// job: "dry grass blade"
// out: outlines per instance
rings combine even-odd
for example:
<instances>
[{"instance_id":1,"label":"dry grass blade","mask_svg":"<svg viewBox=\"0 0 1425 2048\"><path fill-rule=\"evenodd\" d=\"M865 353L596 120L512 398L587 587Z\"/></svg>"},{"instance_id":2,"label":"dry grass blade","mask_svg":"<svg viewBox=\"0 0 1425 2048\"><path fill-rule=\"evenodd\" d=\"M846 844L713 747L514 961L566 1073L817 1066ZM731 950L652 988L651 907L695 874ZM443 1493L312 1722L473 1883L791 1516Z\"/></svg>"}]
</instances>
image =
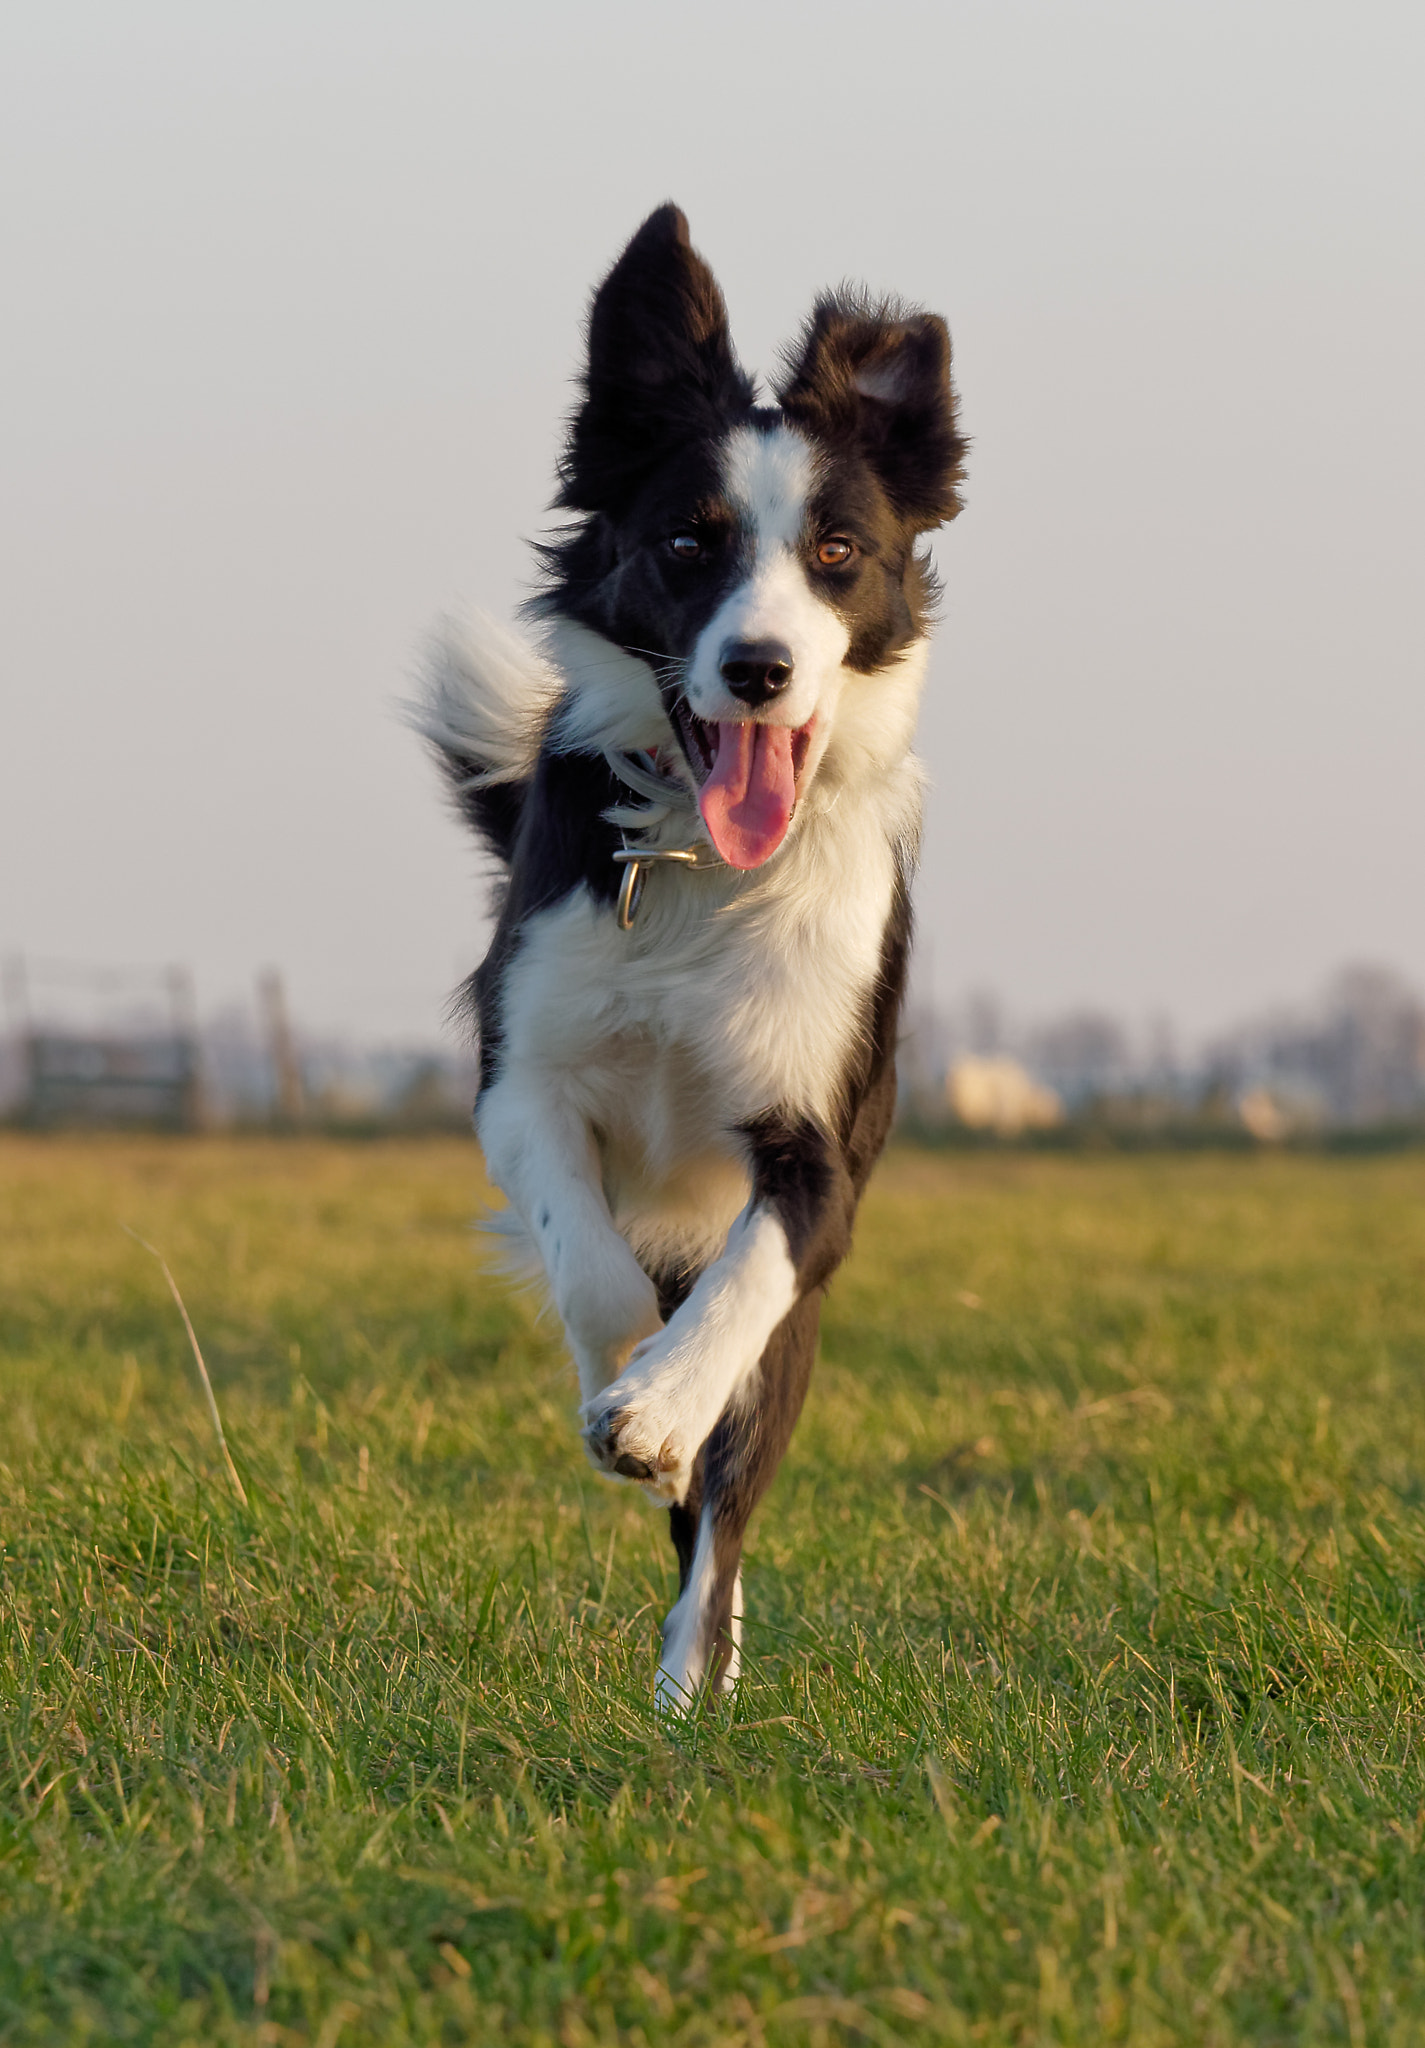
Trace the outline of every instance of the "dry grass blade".
<instances>
[{"instance_id":1,"label":"dry grass blade","mask_svg":"<svg viewBox=\"0 0 1425 2048\"><path fill-rule=\"evenodd\" d=\"M121 1225L125 1232L157 1261L182 1318L198 1369L218 1443L236 1496L244 1507L249 1506L248 1497L229 1450L213 1388L192 1323L176 1282L162 1254L150 1243L126 1225Z\"/></svg>"}]
</instances>

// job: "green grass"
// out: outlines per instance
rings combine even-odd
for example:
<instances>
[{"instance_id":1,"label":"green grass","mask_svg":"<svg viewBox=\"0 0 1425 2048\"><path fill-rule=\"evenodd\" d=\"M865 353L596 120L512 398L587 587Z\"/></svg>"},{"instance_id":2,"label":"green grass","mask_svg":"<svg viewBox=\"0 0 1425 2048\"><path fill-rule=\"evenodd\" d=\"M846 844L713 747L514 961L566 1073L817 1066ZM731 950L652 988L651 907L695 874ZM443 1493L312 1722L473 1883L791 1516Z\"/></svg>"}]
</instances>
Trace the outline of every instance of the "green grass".
<instances>
[{"instance_id":1,"label":"green grass","mask_svg":"<svg viewBox=\"0 0 1425 2048\"><path fill-rule=\"evenodd\" d=\"M1425 2041L1425 1655L1425 1162L1390 1159L893 1157L880 1175L831 1303L809 1409L748 1548L749 1668L736 1700L667 1729L650 1706L658 1623L674 1591L663 1521L583 1466L556 1334L474 1265L466 1222L482 1193L470 1146L38 1141L0 1140L0 2043L748 2042L1411 2043ZM158 1272L120 1223L163 1248L202 1338L250 1505L230 1497L178 1318Z\"/></svg>"}]
</instances>

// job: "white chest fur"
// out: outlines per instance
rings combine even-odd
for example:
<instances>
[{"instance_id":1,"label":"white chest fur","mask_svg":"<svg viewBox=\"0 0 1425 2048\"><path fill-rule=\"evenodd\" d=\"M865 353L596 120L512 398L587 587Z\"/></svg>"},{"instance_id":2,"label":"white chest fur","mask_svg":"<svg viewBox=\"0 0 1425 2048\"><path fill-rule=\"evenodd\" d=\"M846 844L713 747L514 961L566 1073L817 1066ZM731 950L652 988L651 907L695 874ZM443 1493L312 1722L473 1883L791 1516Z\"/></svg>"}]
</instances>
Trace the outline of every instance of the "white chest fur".
<instances>
[{"instance_id":1,"label":"white chest fur","mask_svg":"<svg viewBox=\"0 0 1425 2048\"><path fill-rule=\"evenodd\" d=\"M508 972L503 1004L504 1066L523 1088L553 1088L596 1136L608 1202L621 1230L639 1254L715 1248L748 1195L739 1127L771 1111L829 1121L877 974L897 879L898 845L919 789L913 762L903 772L862 791L844 786L833 804L809 814L768 868L751 877L720 869L651 871L637 922L629 933L582 888L526 925Z\"/></svg>"}]
</instances>

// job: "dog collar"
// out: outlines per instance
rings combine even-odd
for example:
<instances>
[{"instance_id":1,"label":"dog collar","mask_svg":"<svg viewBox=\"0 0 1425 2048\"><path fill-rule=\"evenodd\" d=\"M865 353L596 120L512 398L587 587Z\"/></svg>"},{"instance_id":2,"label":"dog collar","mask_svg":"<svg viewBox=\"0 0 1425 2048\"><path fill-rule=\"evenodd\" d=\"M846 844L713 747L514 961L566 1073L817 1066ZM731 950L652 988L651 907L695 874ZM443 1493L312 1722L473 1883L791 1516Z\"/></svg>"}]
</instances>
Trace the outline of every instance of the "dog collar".
<instances>
[{"instance_id":1,"label":"dog collar","mask_svg":"<svg viewBox=\"0 0 1425 2048\"><path fill-rule=\"evenodd\" d=\"M719 858L704 859L699 847L654 850L625 846L612 854L613 861L624 869L617 904L617 922L620 930L627 931L632 928L640 906L648 868L656 864L676 864L691 868L708 868L725 865Z\"/></svg>"},{"instance_id":2,"label":"dog collar","mask_svg":"<svg viewBox=\"0 0 1425 2048\"><path fill-rule=\"evenodd\" d=\"M630 845L627 830L621 833L625 844L612 855L614 863L624 869L616 907L618 929L631 931L641 904L649 867L661 864L672 864L699 870L726 866L721 857L703 844L661 849ZM604 751L610 768L624 785L649 800L650 825L660 822L659 808L665 818L670 810L687 806L689 793L684 785L658 768L654 756L645 751L638 758L611 747Z\"/></svg>"}]
</instances>

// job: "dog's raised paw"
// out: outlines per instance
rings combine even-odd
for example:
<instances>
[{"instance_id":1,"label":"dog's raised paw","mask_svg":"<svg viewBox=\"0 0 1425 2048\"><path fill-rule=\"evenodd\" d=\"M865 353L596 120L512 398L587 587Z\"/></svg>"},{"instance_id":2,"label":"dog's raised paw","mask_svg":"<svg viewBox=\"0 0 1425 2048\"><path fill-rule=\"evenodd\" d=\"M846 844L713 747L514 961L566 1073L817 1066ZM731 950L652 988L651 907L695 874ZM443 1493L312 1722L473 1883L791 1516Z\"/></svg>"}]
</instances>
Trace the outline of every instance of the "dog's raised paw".
<instances>
[{"instance_id":1,"label":"dog's raised paw","mask_svg":"<svg viewBox=\"0 0 1425 2048\"><path fill-rule=\"evenodd\" d=\"M586 1450L595 1466L608 1473L641 1483L660 1501L679 1499L683 1489L679 1484L684 1462L670 1437L655 1447L641 1434L638 1415L626 1407L610 1406L590 1417L582 1432Z\"/></svg>"}]
</instances>

